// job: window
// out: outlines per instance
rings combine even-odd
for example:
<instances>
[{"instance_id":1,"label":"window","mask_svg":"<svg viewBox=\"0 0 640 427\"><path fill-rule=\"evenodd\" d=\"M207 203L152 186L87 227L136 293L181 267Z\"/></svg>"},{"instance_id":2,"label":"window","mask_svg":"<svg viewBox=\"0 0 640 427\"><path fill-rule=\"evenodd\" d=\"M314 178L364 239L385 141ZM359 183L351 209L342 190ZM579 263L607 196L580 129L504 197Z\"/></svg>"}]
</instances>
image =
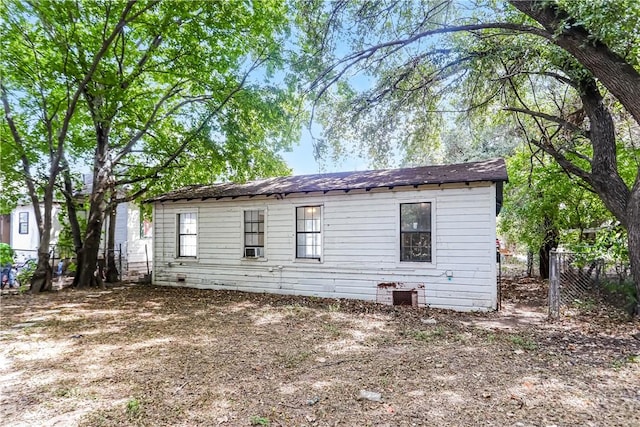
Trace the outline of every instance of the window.
<instances>
[{"instance_id":1,"label":"window","mask_svg":"<svg viewBox=\"0 0 640 427\"><path fill-rule=\"evenodd\" d=\"M244 257L264 257L264 239L265 223L264 210L252 210L248 211L244 211Z\"/></svg>"},{"instance_id":2,"label":"window","mask_svg":"<svg viewBox=\"0 0 640 427\"><path fill-rule=\"evenodd\" d=\"M18 229L19 234L28 234L29 232L29 213L27 212L20 212L19 215L19 231Z\"/></svg>"},{"instance_id":3,"label":"window","mask_svg":"<svg viewBox=\"0 0 640 427\"><path fill-rule=\"evenodd\" d=\"M193 212L191 213L182 213L178 214L178 257L196 257L197 253L197 214Z\"/></svg>"},{"instance_id":4,"label":"window","mask_svg":"<svg viewBox=\"0 0 640 427\"><path fill-rule=\"evenodd\" d=\"M400 204L400 261L423 262L432 262L432 252L431 243L432 239L431 226L431 203L427 202L421 203Z\"/></svg>"},{"instance_id":5,"label":"window","mask_svg":"<svg viewBox=\"0 0 640 427\"><path fill-rule=\"evenodd\" d=\"M321 206L305 206L296 208L296 258L321 259Z\"/></svg>"},{"instance_id":6,"label":"window","mask_svg":"<svg viewBox=\"0 0 640 427\"><path fill-rule=\"evenodd\" d=\"M143 238L151 238L152 236L153 225L151 220L147 219L142 219L140 222L140 237Z\"/></svg>"}]
</instances>

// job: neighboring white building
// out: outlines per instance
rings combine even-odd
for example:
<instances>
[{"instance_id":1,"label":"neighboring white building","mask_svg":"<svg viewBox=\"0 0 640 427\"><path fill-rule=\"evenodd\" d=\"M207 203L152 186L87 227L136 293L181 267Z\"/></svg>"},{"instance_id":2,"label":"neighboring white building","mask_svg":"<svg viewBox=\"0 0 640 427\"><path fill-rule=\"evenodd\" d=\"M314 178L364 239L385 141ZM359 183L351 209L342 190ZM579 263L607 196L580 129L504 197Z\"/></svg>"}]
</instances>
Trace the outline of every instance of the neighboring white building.
<instances>
[{"instance_id":1,"label":"neighboring white building","mask_svg":"<svg viewBox=\"0 0 640 427\"><path fill-rule=\"evenodd\" d=\"M388 304L407 304L464 310L491 310L497 307L496 246L496 216L502 201L502 184L508 179L503 159L454 165L274 178L242 184L221 184L186 187L149 200L154 206L154 259L153 284L162 285L370 300Z\"/></svg>"},{"instance_id":2,"label":"neighboring white building","mask_svg":"<svg viewBox=\"0 0 640 427\"><path fill-rule=\"evenodd\" d=\"M151 222L142 219L140 207L133 203L123 203L118 206L116 216L116 231L115 240L116 258L122 261L122 275L132 277L141 276L147 274L147 264L151 268L153 246L152 241L152 229ZM17 262L22 262L27 259L36 259L39 245L39 235L35 218L33 205L18 205L11 213L10 226L10 245L15 250ZM59 203L54 203L52 214L51 244L53 248L58 242L63 225L58 220L60 209L65 208ZM100 253L103 254L106 243L106 234L108 222L108 218L106 218L103 227ZM78 216L87 214L79 211ZM59 252L54 254L57 260Z\"/></svg>"},{"instance_id":3,"label":"neighboring white building","mask_svg":"<svg viewBox=\"0 0 640 427\"><path fill-rule=\"evenodd\" d=\"M16 254L16 261L23 262L28 259L37 259L38 255L37 253L40 241L40 237L34 211L34 205L30 204L19 205L11 212L10 225L10 244ZM54 203L52 209L51 245L56 245L62 227L58 220L58 215L62 206L58 203Z\"/></svg>"},{"instance_id":4,"label":"neighboring white building","mask_svg":"<svg viewBox=\"0 0 640 427\"><path fill-rule=\"evenodd\" d=\"M122 203L118 205L116 212L115 255L117 260L122 254L122 262L123 274L130 277L141 276L147 274L147 265L151 270L153 245L152 244L152 225L151 221L145 220L141 217L141 209L136 203ZM101 252L104 252L107 234L108 218L106 218L104 223L101 246Z\"/></svg>"},{"instance_id":5,"label":"neighboring white building","mask_svg":"<svg viewBox=\"0 0 640 427\"><path fill-rule=\"evenodd\" d=\"M152 222L143 218L139 204L131 202L119 203L116 212L115 251L116 263L122 262L122 276L133 279L147 274L152 268ZM107 233L109 221L108 213L103 223L100 250L100 256L106 255ZM93 174L83 174L83 187L80 194L88 196L92 192Z\"/></svg>"}]
</instances>

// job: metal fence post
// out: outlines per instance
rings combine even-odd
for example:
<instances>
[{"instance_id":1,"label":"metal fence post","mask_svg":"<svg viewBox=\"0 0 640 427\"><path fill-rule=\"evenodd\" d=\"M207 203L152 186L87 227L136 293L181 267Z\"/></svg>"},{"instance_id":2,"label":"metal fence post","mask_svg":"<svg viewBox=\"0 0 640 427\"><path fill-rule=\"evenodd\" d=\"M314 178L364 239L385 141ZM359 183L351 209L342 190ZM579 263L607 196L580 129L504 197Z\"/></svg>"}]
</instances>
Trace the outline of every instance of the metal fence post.
<instances>
[{"instance_id":1,"label":"metal fence post","mask_svg":"<svg viewBox=\"0 0 640 427\"><path fill-rule=\"evenodd\" d=\"M122 250L122 245L120 242L119 247L119 256L118 254L119 262L119 280L122 281L123 281L123 269Z\"/></svg>"},{"instance_id":2,"label":"metal fence post","mask_svg":"<svg viewBox=\"0 0 640 427\"><path fill-rule=\"evenodd\" d=\"M550 251L549 276L549 318L555 319L559 317L560 313L560 288L559 259L559 254L555 249Z\"/></svg>"}]
</instances>

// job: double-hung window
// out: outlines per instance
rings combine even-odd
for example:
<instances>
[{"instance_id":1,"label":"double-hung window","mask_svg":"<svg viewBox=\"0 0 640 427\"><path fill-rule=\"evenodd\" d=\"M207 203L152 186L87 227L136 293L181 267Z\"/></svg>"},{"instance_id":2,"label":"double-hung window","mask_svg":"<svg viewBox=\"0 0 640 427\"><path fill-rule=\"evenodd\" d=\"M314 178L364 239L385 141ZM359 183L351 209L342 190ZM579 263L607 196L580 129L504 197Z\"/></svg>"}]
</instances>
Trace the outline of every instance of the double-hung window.
<instances>
[{"instance_id":1,"label":"double-hung window","mask_svg":"<svg viewBox=\"0 0 640 427\"><path fill-rule=\"evenodd\" d=\"M400 261L421 262L432 262L432 226L431 215L432 211L430 202L422 202L420 203L406 203L400 204Z\"/></svg>"},{"instance_id":2,"label":"double-hung window","mask_svg":"<svg viewBox=\"0 0 640 427\"><path fill-rule=\"evenodd\" d=\"M244 212L244 256L250 258L264 257L264 245L265 223L265 210L248 210Z\"/></svg>"},{"instance_id":3,"label":"double-hung window","mask_svg":"<svg viewBox=\"0 0 640 427\"><path fill-rule=\"evenodd\" d=\"M320 260L322 252L321 217L321 206L303 206L301 207L296 207L296 258L305 259L315 259Z\"/></svg>"},{"instance_id":4,"label":"double-hung window","mask_svg":"<svg viewBox=\"0 0 640 427\"><path fill-rule=\"evenodd\" d=\"M29 213L27 212L20 212L19 215L19 231L18 229L19 234L28 234L29 232Z\"/></svg>"},{"instance_id":5,"label":"double-hung window","mask_svg":"<svg viewBox=\"0 0 640 427\"><path fill-rule=\"evenodd\" d=\"M197 257L197 214L194 212L190 212L186 213L178 213L178 257Z\"/></svg>"}]
</instances>

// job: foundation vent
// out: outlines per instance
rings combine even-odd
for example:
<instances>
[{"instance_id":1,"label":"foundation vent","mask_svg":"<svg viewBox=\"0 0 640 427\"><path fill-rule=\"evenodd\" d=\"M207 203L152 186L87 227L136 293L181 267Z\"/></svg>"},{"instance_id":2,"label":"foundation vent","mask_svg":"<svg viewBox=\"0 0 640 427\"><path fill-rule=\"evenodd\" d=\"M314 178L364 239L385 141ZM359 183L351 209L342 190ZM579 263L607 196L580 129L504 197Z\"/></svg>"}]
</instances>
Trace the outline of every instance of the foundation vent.
<instances>
[{"instance_id":1,"label":"foundation vent","mask_svg":"<svg viewBox=\"0 0 640 427\"><path fill-rule=\"evenodd\" d=\"M414 306L418 306L418 292L415 290L396 290L392 292L392 305Z\"/></svg>"},{"instance_id":2,"label":"foundation vent","mask_svg":"<svg viewBox=\"0 0 640 427\"><path fill-rule=\"evenodd\" d=\"M376 301L381 304L407 306L418 306L422 307L427 306L425 287L425 283L392 282L377 283Z\"/></svg>"}]
</instances>

